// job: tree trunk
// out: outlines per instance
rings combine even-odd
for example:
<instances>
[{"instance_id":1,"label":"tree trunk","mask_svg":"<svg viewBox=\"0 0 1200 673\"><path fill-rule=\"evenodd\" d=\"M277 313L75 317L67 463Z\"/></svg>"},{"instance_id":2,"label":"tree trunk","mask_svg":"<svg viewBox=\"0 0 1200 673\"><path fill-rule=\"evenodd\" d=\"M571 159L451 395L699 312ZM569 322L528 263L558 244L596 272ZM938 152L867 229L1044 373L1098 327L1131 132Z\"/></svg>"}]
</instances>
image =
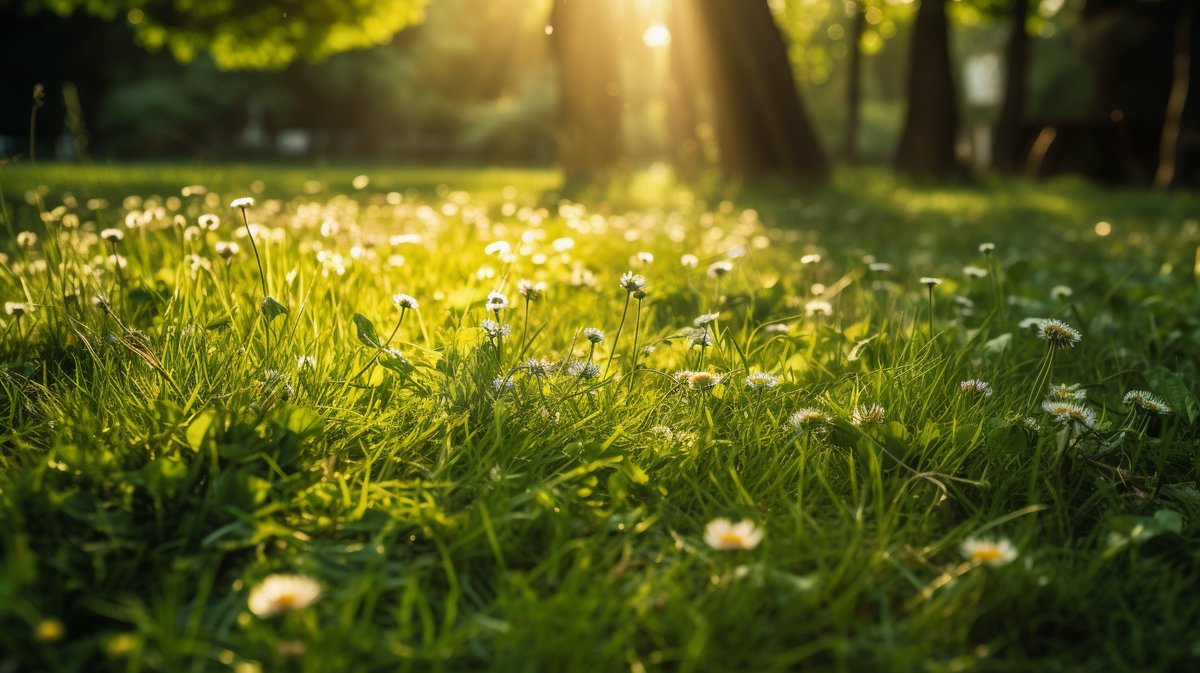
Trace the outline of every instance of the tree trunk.
<instances>
[{"instance_id":1,"label":"tree trunk","mask_svg":"<svg viewBox=\"0 0 1200 673\"><path fill-rule=\"evenodd\" d=\"M825 180L828 174L828 160L819 145L801 101L788 59L787 48L765 0L674 0L677 11L692 12L696 19L696 45L706 56L700 69L705 75L707 89L711 92L712 112L722 167L731 175L753 178L776 173L803 182L815 183Z\"/></svg>"},{"instance_id":2,"label":"tree trunk","mask_svg":"<svg viewBox=\"0 0 1200 673\"><path fill-rule=\"evenodd\" d=\"M857 141L859 122L860 92L861 84L861 41L865 23L865 14L864 7L860 4L856 4L856 13L850 30L850 55L847 96L846 125L844 143L842 150L843 157L847 162L854 163L857 158Z\"/></svg>"},{"instance_id":3,"label":"tree trunk","mask_svg":"<svg viewBox=\"0 0 1200 673\"><path fill-rule=\"evenodd\" d=\"M1190 18L1190 28L1188 57L1189 61L1189 87L1180 120L1180 131L1176 145L1176 154L1175 169L1172 178L1172 187L1195 188L1200 187L1200 94L1200 68L1194 64L1200 64L1200 23L1193 14Z\"/></svg>"},{"instance_id":4,"label":"tree trunk","mask_svg":"<svg viewBox=\"0 0 1200 673\"><path fill-rule=\"evenodd\" d=\"M1030 0L1011 0L1012 33L1007 47L1006 62L1007 73L1004 98L997 126L993 156L996 167L1003 172L1011 172L1018 169L1026 138L1022 134L1026 98L1029 51L1029 38L1026 28Z\"/></svg>"},{"instance_id":5,"label":"tree trunk","mask_svg":"<svg viewBox=\"0 0 1200 673\"><path fill-rule=\"evenodd\" d=\"M618 74L615 31L610 2L606 0L555 0L550 15L551 38L559 66L560 106L557 136L560 162L567 184L575 184L605 178L622 163L625 156L622 127L622 107Z\"/></svg>"},{"instance_id":6,"label":"tree trunk","mask_svg":"<svg viewBox=\"0 0 1200 673\"><path fill-rule=\"evenodd\" d=\"M921 5L915 20L909 69L907 118L895 162L897 171L920 177L945 177L957 172L954 148L958 124L957 104L949 56L946 14L943 0L925 0Z\"/></svg>"},{"instance_id":7,"label":"tree trunk","mask_svg":"<svg viewBox=\"0 0 1200 673\"><path fill-rule=\"evenodd\" d=\"M1160 141L1159 161L1154 181L1155 187L1165 190L1173 184L1176 169L1178 144L1181 133L1181 125L1189 91L1191 62L1190 38L1192 17L1192 6L1186 3L1179 11L1174 37L1173 80Z\"/></svg>"}]
</instances>

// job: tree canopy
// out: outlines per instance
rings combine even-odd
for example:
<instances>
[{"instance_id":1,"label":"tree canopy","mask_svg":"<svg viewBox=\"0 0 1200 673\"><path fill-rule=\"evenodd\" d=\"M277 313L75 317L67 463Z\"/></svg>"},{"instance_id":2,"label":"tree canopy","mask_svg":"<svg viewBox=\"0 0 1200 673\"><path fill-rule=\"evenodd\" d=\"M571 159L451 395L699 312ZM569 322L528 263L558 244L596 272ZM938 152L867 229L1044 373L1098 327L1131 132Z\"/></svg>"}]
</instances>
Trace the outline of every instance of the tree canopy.
<instances>
[{"instance_id":1,"label":"tree canopy","mask_svg":"<svg viewBox=\"0 0 1200 673\"><path fill-rule=\"evenodd\" d=\"M221 69L279 69L297 60L321 61L336 53L389 43L396 32L423 19L425 6L429 0L0 0L0 4L22 4L30 12L45 8L64 17L80 10L110 20L125 16L139 44L152 51L168 48L177 60L187 63L206 51Z\"/></svg>"}]
</instances>

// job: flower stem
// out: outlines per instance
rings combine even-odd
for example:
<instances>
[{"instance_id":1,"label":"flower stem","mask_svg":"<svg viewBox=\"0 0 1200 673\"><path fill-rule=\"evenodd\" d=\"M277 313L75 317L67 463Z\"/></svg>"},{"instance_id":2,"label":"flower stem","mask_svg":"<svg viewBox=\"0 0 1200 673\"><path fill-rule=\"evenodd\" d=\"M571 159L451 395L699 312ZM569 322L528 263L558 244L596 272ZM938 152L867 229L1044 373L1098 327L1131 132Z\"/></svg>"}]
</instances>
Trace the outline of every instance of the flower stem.
<instances>
[{"instance_id":1,"label":"flower stem","mask_svg":"<svg viewBox=\"0 0 1200 673\"><path fill-rule=\"evenodd\" d=\"M627 292L626 300L624 306L620 323L616 334L613 341L612 348L610 352L610 356L606 364L604 375L608 373L612 360L615 355L625 320L632 293L631 292Z\"/></svg>"},{"instance_id":2,"label":"flower stem","mask_svg":"<svg viewBox=\"0 0 1200 673\"><path fill-rule=\"evenodd\" d=\"M253 234L249 228L248 221L244 207L240 208L243 215L244 224L254 252L260 273L260 279L262 286L264 298L269 295L265 280L265 276Z\"/></svg>"}]
</instances>

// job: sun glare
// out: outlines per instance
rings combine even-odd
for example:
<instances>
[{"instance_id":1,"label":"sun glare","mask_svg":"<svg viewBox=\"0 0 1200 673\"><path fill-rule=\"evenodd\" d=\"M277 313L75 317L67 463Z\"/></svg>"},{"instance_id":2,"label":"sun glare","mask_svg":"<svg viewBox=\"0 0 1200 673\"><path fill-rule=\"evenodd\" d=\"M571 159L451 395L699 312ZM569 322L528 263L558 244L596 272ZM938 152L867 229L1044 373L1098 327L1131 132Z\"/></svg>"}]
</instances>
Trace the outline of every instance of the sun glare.
<instances>
[{"instance_id":1,"label":"sun glare","mask_svg":"<svg viewBox=\"0 0 1200 673\"><path fill-rule=\"evenodd\" d=\"M671 35L669 30L665 25L659 24L655 24L647 28L643 35L643 41L646 46L651 47L660 47L667 46L671 40Z\"/></svg>"}]
</instances>

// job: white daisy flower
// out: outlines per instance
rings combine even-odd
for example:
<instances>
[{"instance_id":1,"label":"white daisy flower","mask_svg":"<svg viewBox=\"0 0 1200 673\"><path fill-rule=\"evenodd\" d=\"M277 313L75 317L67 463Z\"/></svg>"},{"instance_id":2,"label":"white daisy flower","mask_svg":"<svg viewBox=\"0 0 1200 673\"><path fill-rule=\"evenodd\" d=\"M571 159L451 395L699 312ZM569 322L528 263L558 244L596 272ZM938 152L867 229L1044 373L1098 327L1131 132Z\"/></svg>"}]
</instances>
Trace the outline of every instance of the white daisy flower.
<instances>
[{"instance_id":1,"label":"white daisy flower","mask_svg":"<svg viewBox=\"0 0 1200 673\"><path fill-rule=\"evenodd\" d=\"M1085 427L1090 428L1094 427L1096 422L1096 416L1093 410L1079 403L1057 400L1049 400L1042 403L1042 407L1044 411L1054 417L1055 422L1064 423L1076 422Z\"/></svg>"},{"instance_id":2,"label":"white daisy flower","mask_svg":"<svg viewBox=\"0 0 1200 673\"><path fill-rule=\"evenodd\" d=\"M546 285L543 281L535 283L529 280L520 280L517 285L518 293L525 297L530 302L537 301L542 298L546 290Z\"/></svg>"},{"instance_id":3,"label":"white daisy flower","mask_svg":"<svg viewBox=\"0 0 1200 673\"><path fill-rule=\"evenodd\" d=\"M828 418L822 411L812 408L805 408L791 414L788 419L788 423L794 430L809 430L817 432L824 431Z\"/></svg>"},{"instance_id":4,"label":"white daisy flower","mask_svg":"<svg viewBox=\"0 0 1200 673\"><path fill-rule=\"evenodd\" d=\"M316 368L316 360L311 356L306 355L298 357L297 367L298 371L304 372L306 371L310 371Z\"/></svg>"},{"instance_id":5,"label":"white daisy flower","mask_svg":"<svg viewBox=\"0 0 1200 673\"><path fill-rule=\"evenodd\" d=\"M320 585L313 579L299 575L272 574L251 591L248 602L249 610L260 617L272 617L289 611L301 609L309 605L319 597L321 592Z\"/></svg>"},{"instance_id":6,"label":"white daisy flower","mask_svg":"<svg viewBox=\"0 0 1200 673\"><path fill-rule=\"evenodd\" d=\"M1040 326L1045 319L1034 317L1030 317L1022 320L1018 323L1018 326L1023 329Z\"/></svg>"},{"instance_id":7,"label":"white daisy flower","mask_svg":"<svg viewBox=\"0 0 1200 673\"><path fill-rule=\"evenodd\" d=\"M198 224L202 229L215 230L219 228L220 218L214 214L203 214L198 219Z\"/></svg>"},{"instance_id":8,"label":"white daisy flower","mask_svg":"<svg viewBox=\"0 0 1200 673\"><path fill-rule=\"evenodd\" d=\"M731 272L733 267L731 262L726 261L719 261L710 265L707 270L708 277L713 278L719 278L724 276Z\"/></svg>"},{"instance_id":9,"label":"white daisy flower","mask_svg":"<svg viewBox=\"0 0 1200 673\"><path fill-rule=\"evenodd\" d=\"M965 394L970 394L977 397L991 397L995 391L991 388L989 383L978 379L970 379L960 382L960 391Z\"/></svg>"},{"instance_id":10,"label":"white daisy flower","mask_svg":"<svg viewBox=\"0 0 1200 673\"><path fill-rule=\"evenodd\" d=\"M1052 348L1072 347L1081 340L1081 333L1065 322L1055 319L1050 319L1042 322L1039 326L1037 332L1037 337L1046 340Z\"/></svg>"},{"instance_id":11,"label":"white daisy flower","mask_svg":"<svg viewBox=\"0 0 1200 673\"><path fill-rule=\"evenodd\" d=\"M396 294L391 298L396 308L409 309L415 309L419 308L418 301L412 296L405 294Z\"/></svg>"},{"instance_id":12,"label":"white daisy flower","mask_svg":"<svg viewBox=\"0 0 1200 673\"><path fill-rule=\"evenodd\" d=\"M709 372L702 371L692 373L688 381L689 387L695 390L702 391L708 390L719 384L722 378L721 374L716 374Z\"/></svg>"},{"instance_id":13,"label":"white daisy flower","mask_svg":"<svg viewBox=\"0 0 1200 673\"><path fill-rule=\"evenodd\" d=\"M1069 386L1065 384L1059 384L1057 385L1051 385L1049 389L1048 396L1056 399L1072 401L1082 401L1087 399L1087 392L1078 384L1073 384Z\"/></svg>"},{"instance_id":14,"label":"white daisy flower","mask_svg":"<svg viewBox=\"0 0 1200 673\"><path fill-rule=\"evenodd\" d=\"M982 278L987 275L987 271L982 268L974 266L966 266L963 270L964 276L975 278Z\"/></svg>"},{"instance_id":15,"label":"white daisy flower","mask_svg":"<svg viewBox=\"0 0 1200 673\"><path fill-rule=\"evenodd\" d=\"M936 286L942 284L942 280L940 278L932 277L923 277L919 279L919 283L926 285L930 287Z\"/></svg>"},{"instance_id":16,"label":"white daisy flower","mask_svg":"<svg viewBox=\"0 0 1200 673\"><path fill-rule=\"evenodd\" d=\"M1162 415L1171 413L1171 408L1167 405L1159 398L1150 392L1142 390L1132 390L1127 393L1123 399L1123 403L1128 406L1136 406L1148 411Z\"/></svg>"},{"instance_id":17,"label":"white daisy flower","mask_svg":"<svg viewBox=\"0 0 1200 673\"><path fill-rule=\"evenodd\" d=\"M772 388L776 386L778 382L778 378L768 373L759 372L753 373L746 377L745 382L746 386L752 390L758 391Z\"/></svg>"},{"instance_id":18,"label":"white daisy flower","mask_svg":"<svg viewBox=\"0 0 1200 673\"><path fill-rule=\"evenodd\" d=\"M1050 298L1053 300L1060 300L1072 296L1073 292L1072 288L1064 285L1057 285L1050 290Z\"/></svg>"},{"instance_id":19,"label":"white daisy flower","mask_svg":"<svg viewBox=\"0 0 1200 673\"><path fill-rule=\"evenodd\" d=\"M996 567L1004 565L1014 560L1018 554L1017 550L1009 540L1003 538L996 540L970 538L963 542L961 546L962 553L974 562Z\"/></svg>"},{"instance_id":20,"label":"white daisy flower","mask_svg":"<svg viewBox=\"0 0 1200 673\"><path fill-rule=\"evenodd\" d=\"M102 230L100 234L101 238L110 243L114 243L122 241L124 238L124 234L121 230L113 228L109 228Z\"/></svg>"},{"instance_id":21,"label":"white daisy flower","mask_svg":"<svg viewBox=\"0 0 1200 673\"><path fill-rule=\"evenodd\" d=\"M852 412L852 423L859 426L869 425L882 423L885 419L885 408L876 403L868 405L861 405Z\"/></svg>"},{"instance_id":22,"label":"white daisy flower","mask_svg":"<svg viewBox=\"0 0 1200 673\"><path fill-rule=\"evenodd\" d=\"M511 329L509 325L502 325L490 319L485 319L481 321L480 326L491 339L495 339L499 337L507 336L511 333Z\"/></svg>"},{"instance_id":23,"label":"white daisy flower","mask_svg":"<svg viewBox=\"0 0 1200 673\"><path fill-rule=\"evenodd\" d=\"M240 252L240 246L235 242L220 241L215 244L215 252L223 259L228 260Z\"/></svg>"},{"instance_id":24,"label":"white daisy flower","mask_svg":"<svg viewBox=\"0 0 1200 673\"><path fill-rule=\"evenodd\" d=\"M833 312L832 306L829 302L821 300L811 300L805 304L805 314L810 317L818 315L832 316Z\"/></svg>"},{"instance_id":25,"label":"white daisy flower","mask_svg":"<svg viewBox=\"0 0 1200 673\"><path fill-rule=\"evenodd\" d=\"M486 307L487 311L499 311L507 308L509 304L507 298L504 294L497 292L490 292L487 298Z\"/></svg>"},{"instance_id":26,"label":"white daisy flower","mask_svg":"<svg viewBox=\"0 0 1200 673\"><path fill-rule=\"evenodd\" d=\"M633 292L642 290L645 284L645 277L635 274L630 271L623 274L619 281L619 286L628 292Z\"/></svg>"},{"instance_id":27,"label":"white daisy flower","mask_svg":"<svg viewBox=\"0 0 1200 673\"><path fill-rule=\"evenodd\" d=\"M718 550L731 550L752 549L760 543L764 536L764 532L755 525L753 521L743 520L736 524L725 518L717 518L707 524L704 535L705 542L711 547Z\"/></svg>"},{"instance_id":28,"label":"white daisy flower","mask_svg":"<svg viewBox=\"0 0 1200 673\"><path fill-rule=\"evenodd\" d=\"M981 243L978 248L981 253L988 254L994 251L995 245L989 242Z\"/></svg>"},{"instance_id":29,"label":"white daisy flower","mask_svg":"<svg viewBox=\"0 0 1200 673\"><path fill-rule=\"evenodd\" d=\"M894 268L891 264L883 262L875 262L868 265L868 270L875 272L888 272Z\"/></svg>"}]
</instances>

